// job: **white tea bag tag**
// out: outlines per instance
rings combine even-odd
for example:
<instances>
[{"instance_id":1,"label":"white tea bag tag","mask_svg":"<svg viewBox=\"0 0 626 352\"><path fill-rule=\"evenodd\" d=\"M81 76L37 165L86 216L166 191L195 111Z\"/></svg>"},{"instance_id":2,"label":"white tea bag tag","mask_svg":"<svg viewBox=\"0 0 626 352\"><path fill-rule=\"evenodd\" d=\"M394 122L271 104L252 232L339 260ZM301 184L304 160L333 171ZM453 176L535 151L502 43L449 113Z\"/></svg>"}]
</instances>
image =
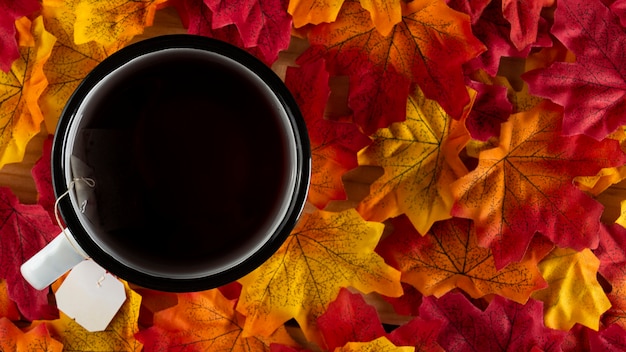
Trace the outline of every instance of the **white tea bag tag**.
<instances>
[{"instance_id":1,"label":"white tea bag tag","mask_svg":"<svg viewBox=\"0 0 626 352\"><path fill-rule=\"evenodd\" d=\"M58 308L60 310L90 332L104 331L112 320L126 299L124 284L114 276L108 273L92 260L85 260L72 269L55 294Z\"/></svg>"}]
</instances>

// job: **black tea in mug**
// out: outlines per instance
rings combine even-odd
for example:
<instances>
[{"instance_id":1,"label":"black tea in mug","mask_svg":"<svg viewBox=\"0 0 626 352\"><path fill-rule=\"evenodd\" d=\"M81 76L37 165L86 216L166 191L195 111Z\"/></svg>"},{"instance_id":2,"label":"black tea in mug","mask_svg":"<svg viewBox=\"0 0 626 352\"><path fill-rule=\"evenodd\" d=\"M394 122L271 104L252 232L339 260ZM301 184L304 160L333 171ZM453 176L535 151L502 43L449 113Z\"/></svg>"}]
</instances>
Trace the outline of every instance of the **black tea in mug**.
<instances>
[{"instance_id":1,"label":"black tea in mug","mask_svg":"<svg viewBox=\"0 0 626 352\"><path fill-rule=\"evenodd\" d=\"M105 269L131 282L150 288L171 291L205 290L235 280L257 267L278 249L295 224L306 199L310 169L310 153L306 129L297 106L282 82L269 68L242 50L212 39L188 35L173 35L146 40L123 49L102 62L81 84L68 103L60 120L53 146L53 183L57 196L68 193L58 204L70 234L70 246L77 246ZM58 261L58 254L45 254L46 260L34 258L22 270L26 277L35 276L47 260ZM93 180L92 185L79 180Z\"/></svg>"}]
</instances>

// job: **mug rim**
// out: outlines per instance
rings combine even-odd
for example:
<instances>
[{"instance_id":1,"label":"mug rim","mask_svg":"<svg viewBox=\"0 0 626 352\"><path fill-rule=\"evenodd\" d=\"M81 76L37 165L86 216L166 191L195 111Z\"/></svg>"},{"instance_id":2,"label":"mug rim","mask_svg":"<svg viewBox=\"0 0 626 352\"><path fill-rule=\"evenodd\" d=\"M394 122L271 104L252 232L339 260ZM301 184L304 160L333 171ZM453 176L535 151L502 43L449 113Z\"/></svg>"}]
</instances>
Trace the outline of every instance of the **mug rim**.
<instances>
[{"instance_id":1,"label":"mug rim","mask_svg":"<svg viewBox=\"0 0 626 352\"><path fill-rule=\"evenodd\" d=\"M115 275L129 282L143 287L170 292L187 292L204 290L221 286L239 279L259 266L278 250L295 226L305 205L309 187L311 168L311 154L309 138L305 123L297 103L283 81L264 63L246 51L226 42L207 37L189 34L171 34L146 39L122 48L103 60L82 80L68 100L60 116L53 139L51 159L51 172L53 189L57 199L67 192L70 181L66 179L67 167L63 157L71 148L67 143L71 127L81 121L77 113L83 101L90 91L105 77L132 60L148 54L171 49L194 49L211 52L228 58L246 67L265 83L282 106L295 140L295 181L293 194L288 202L286 214L280 221L276 230L258 250L227 270L191 278L173 278L158 276L132 268L108 253L93 240L88 230L81 223L77 210L69 197L62 197L58 203L58 210L75 240L91 259Z\"/></svg>"}]
</instances>

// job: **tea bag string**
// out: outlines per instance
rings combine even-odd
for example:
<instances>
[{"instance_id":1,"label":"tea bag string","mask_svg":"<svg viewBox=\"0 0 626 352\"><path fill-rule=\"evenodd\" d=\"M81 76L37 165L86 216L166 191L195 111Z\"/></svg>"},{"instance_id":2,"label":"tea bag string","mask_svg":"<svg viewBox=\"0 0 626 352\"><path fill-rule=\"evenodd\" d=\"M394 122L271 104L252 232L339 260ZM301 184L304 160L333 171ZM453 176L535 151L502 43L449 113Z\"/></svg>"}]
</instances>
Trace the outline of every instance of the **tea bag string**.
<instances>
[{"instance_id":1,"label":"tea bag string","mask_svg":"<svg viewBox=\"0 0 626 352\"><path fill-rule=\"evenodd\" d=\"M76 178L73 178L71 182L69 183L66 191L62 194L55 200L54 209L54 213L57 224L62 231L62 232L75 251L86 259L90 258L84 254L83 251L79 250L74 243L70 238L66 230L62 224L59 214L59 203L61 199L68 195L70 191L74 188L77 182L83 182L91 188L94 188L96 183L92 178L84 177L80 177ZM81 205L81 209L82 207L85 205Z\"/></svg>"}]
</instances>

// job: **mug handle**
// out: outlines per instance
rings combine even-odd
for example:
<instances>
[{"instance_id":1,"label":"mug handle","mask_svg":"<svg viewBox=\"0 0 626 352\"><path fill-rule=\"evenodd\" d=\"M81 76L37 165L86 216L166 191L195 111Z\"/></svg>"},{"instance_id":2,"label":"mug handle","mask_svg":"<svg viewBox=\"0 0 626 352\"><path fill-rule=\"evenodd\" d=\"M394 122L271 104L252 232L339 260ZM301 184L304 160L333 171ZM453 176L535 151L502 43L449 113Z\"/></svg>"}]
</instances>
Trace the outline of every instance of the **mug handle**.
<instances>
[{"instance_id":1,"label":"mug handle","mask_svg":"<svg viewBox=\"0 0 626 352\"><path fill-rule=\"evenodd\" d=\"M37 290L43 290L76 265L88 257L76 242L67 228L41 250L23 264L20 269L22 275L27 282Z\"/></svg>"}]
</instances>

